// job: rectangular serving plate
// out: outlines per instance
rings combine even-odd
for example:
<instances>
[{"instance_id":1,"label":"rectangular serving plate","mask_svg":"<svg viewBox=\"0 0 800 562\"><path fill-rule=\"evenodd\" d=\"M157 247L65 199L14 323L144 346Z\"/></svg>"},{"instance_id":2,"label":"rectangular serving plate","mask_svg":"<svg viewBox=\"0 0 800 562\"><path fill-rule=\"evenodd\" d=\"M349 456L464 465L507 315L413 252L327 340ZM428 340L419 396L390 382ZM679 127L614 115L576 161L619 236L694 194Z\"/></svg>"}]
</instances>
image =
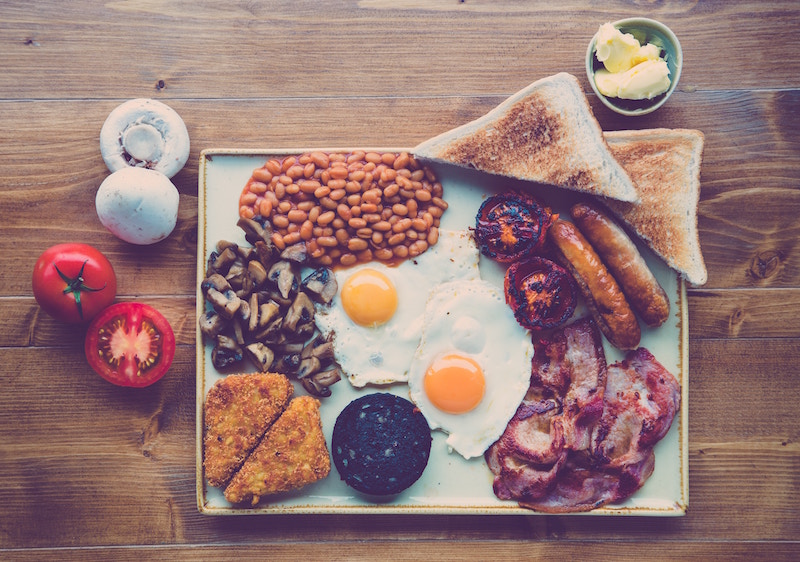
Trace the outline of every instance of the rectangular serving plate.
<instances>
[{"instance_id":1,"label":"rectangular serving plate","mask_svg":"<svg viewBox=\"0 0 800 562\"><path fill-rule=\"evenodd\" d=\"M233 506L225 500L221 490L208 485L203 473L203 407L205 395L214 383L225 376L212 367L210 352L198 327L196 331L196 485L198 510L208 515L305 514L427 514L542 515L531 510L520 508L515 502L498 500L492 490L492 475L482 457L466 460L455 453L448 452L443 433L435 430L429 463L420 479L404 492L386 499L366 498L345 485L333 465L327 478L295 492L269 497L254 507ZM688 314L685 282L640 243L639 249L670 298L671 318L658 329L643 327L641 343L680 381L682 389L681 409L669 432L655 448L656 464L653 474L639 491L623 503L601 507L581 515L682 516L688 508ZM208 257L220 239L245 243L242 231L237 226L239 197L253 170L264 165L267 160L317 150L328 152L350 152L354 149L222 149L206 149L200 154L198 197L199 213L197 267L197 316L203 315L206 306L198 285L204 276ZM490 194L513 188L530 190L533 184L536 196L564 217L578 193L514 180L454 166L431 163L431 167L442 184L449 207L441 220L441 229L465 230L472 226L479 203ZM365 393L381 391L408 397L406 384L357 389L344 379L331 387L332 397L322 398L321 414L326 441L330 446L332 429L339 412L352 400ZM502 287L503 268L481 256L480 265L481 276ZM609 364L622 358L622 354L604 341L606 357ZM379 152L397 152L408 149L375 148ZM296 395L306 392L296 383Z\"/></svg>"}]
</instances>

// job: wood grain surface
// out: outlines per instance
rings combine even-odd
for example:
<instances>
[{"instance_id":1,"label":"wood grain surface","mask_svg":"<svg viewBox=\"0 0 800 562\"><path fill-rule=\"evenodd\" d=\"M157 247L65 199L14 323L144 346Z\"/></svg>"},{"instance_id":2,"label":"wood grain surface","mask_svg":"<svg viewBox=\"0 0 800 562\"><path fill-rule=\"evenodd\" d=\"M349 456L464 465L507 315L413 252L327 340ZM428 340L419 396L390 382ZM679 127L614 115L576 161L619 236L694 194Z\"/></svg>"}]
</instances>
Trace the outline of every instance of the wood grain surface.
<instances>
[{"instance_id":1,"label":"wood grain surface","mask_svg":"<svg viewBox=\"0 0 800 562\"><path fill-rule=\"evenodd\" d=\"M1 0L0 11L0 369L0 558L9 560L282 559L610 559L797 560L800 556L800 59L800 5L793 1L552 2L513 0L212 1L166 0L59 1ZM697 128L706 135L699 214L700 239L709 274L707 285L689 288L689 512L683 517L506 516L303 516L207 517L195 505L195 282L198 158L202 148L260 148L302 146L410 146L481 115L530 82L563 70L577 75L587 94L591 91L583 69L586 46L600 23L633 16L653 17L669 25L681 40L685 62L678 90L659 112L640 118L617 117L589 95L597 119L605 130L669 127ZM31 295L30 276L36 258L47 246L64 241L88 242L104 252L116 267L119 300L139 300L157 306L173 325L178 343L174 365L162 382L140 391L117 388L97 377L85 363L82 331L56 322L41 311ZM173 179L181 196L178 227L168 239L149 248L122 243L102 227L94 211L94 192L108 173L99 152L98 134L106 116L119 102L147 96L169 103L185 120L193 144L188 165Z\"/></svg>"}]
</instances>

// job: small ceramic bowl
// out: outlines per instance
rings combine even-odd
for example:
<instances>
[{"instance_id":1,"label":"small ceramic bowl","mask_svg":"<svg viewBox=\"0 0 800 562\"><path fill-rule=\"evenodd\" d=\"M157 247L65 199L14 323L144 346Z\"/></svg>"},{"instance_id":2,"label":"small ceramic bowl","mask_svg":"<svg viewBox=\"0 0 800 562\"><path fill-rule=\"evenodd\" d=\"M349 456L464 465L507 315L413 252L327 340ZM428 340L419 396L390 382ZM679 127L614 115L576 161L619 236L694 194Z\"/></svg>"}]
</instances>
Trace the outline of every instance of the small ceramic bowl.
<instances>
[{"instance_id":1,"label":"small ceramic bowl","mask_svg":"<svg viewBox=\"0 0 800 562\"><path fill-rule=\"evenodd\" d=\"M636 100L630 100L607 97L601 94L597 89L594 78L595 71L603 67L603 63L599 62L595 55L597 34L593 37L588 46L586 57L586 72L591 87L603 104L617 113L628 116L644 115L653 112L665 103L677 86L681 74L682 62L682 49L676 36L667 26L657 21L646 18L630 18L613 22L612 25L623 33L630 33L636 37L642 45L652 43L662 49L661 57L666 61L670 74L670 86L668 90L652 99Z\"/></svg>"}]
</instances>

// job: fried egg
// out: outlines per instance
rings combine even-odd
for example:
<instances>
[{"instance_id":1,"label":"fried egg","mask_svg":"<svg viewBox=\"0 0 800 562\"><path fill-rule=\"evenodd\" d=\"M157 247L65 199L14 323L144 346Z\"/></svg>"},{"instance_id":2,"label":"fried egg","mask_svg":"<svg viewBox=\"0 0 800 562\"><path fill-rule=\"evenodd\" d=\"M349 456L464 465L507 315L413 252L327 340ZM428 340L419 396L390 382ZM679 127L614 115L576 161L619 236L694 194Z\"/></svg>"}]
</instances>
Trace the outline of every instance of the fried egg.
<instances>
[{"instance_id":1,"label":"fried egg","mask_svg":"<svg viewBox=\"0 0 800 562\"><path fill-rule=\"evenodd\" d=\"M324 336L332 336L335 358L353 386L362 387L368 384L388 384L407 380L409 365L420 340L427 297L432 289L441 283L458 279L466 280L479 278L479 252L470 234L465 231L441 231L437 243L416 258L407 260L393 268L379 262L365 263L335 272L339 293L330 305L319 305L315 314L316 323Z\"/></svg>"},{"instance_id":2,"label":"fried egg","mask_svg":"<svg viewBox=\"0 0 800 562\"><path fill-rule=\"evenodd\" d=\"M524 397L530 382L533 347L530 332L520 326L505 301L503 291L488 281L478 279L448 282L436 287L430 295L423 319L422 335L410 367L408 380L410 397L428 421L431 429L440 429L449 434L446 441L448 446L467 459L481 455L500 437Z\"/></svg>"}]
</instances>

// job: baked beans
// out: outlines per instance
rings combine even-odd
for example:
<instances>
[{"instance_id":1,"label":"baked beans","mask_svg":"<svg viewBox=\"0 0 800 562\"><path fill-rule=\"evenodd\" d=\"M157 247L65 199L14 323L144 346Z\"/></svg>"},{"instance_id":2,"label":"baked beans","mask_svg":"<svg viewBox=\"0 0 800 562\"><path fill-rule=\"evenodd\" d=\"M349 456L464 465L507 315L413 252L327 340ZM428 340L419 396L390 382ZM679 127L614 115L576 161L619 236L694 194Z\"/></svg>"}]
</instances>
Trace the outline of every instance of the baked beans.
<instances>
[{"instance_id":1,"label":"baked beans","mask_svg":"<svg viewBox=\"0 0 800 562\"><path fill-rule=\"evenodd\" d=\"M279 249L301 242L305 243L312 260L321 265L334 266L338 264L346 266L375 259L390 263L417 256L437 242L440 219L448 204L443 200L443 188L432 171L406 152L386 153L355 151L351 153L327 153L316 151L297 155L270 159L261 167L254 170L239 199L239 215L246 218L263 217L269 219L273 228L272 240Z\"/></svg>"}]
</instances>

